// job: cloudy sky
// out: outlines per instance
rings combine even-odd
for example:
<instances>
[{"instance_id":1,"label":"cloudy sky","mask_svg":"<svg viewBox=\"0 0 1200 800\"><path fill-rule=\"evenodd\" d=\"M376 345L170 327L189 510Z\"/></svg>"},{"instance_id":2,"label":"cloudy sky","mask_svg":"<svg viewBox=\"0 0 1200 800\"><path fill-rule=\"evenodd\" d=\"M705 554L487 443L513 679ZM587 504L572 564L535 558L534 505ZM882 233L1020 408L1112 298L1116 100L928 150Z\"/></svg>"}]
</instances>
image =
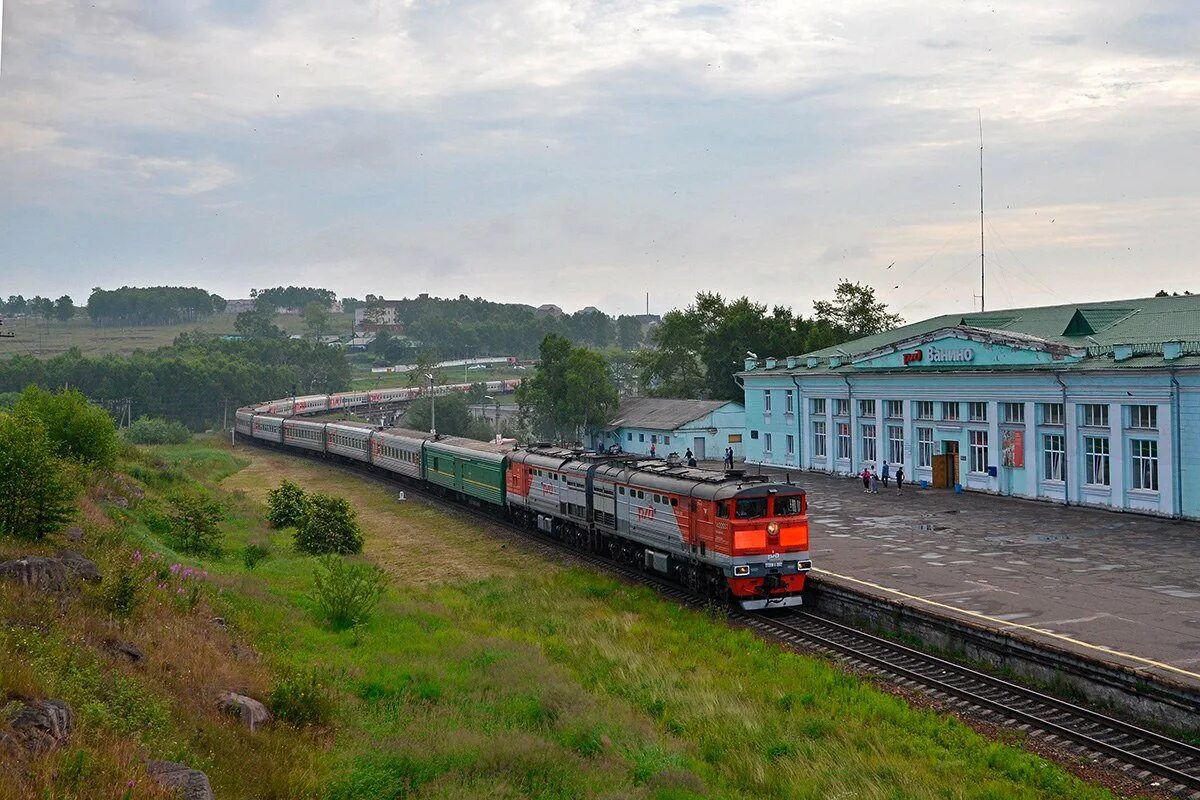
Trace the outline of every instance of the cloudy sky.
<instances>
[{"instance_id":1,"label":"cloudy sky","mask_svg":"<svg viewBox=\"0 0 1200 800\"><path fill-rule=\"evenodd\" d=\"M197 284L234 298L252 288L291 283L328 286L343 295L436 293L637 313L649 291L654 312L685 303L700 288L808 309L843 276L870 283L909 319L977 306L979 116L983 121L987 170L988 307L1141 296L1162 288L1200 290L1200 9L1193 0L975 0L730 2L325 0L4 0L0 100L0 293L87 295L93 285Z\"/></svg>"}]
</instances>

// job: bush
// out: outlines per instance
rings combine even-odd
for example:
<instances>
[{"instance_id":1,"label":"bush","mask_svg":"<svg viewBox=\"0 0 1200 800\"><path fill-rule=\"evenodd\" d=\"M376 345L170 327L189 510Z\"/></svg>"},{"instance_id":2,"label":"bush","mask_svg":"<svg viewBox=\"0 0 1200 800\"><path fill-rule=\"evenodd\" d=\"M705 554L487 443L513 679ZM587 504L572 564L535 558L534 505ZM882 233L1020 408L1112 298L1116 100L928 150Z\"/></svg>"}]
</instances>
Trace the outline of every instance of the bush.
<instances>
[{"instance_id":1,"label":"bush","mask_svg":"<svg viewBox=\"0 0 1200 800\"><path fill-rule=\"evenodd\" d=\"M154 444L178 444L187 443L191 438L191 433L186 426L178 422L145 417L141 417L133 423L124 433L125 438L128 442L145 445Z\"/></svg>"},{"instance_id":2,"label":"bush","mask_svg":"<svg viewBox=\"0 0 1200 800\"><path fill-rule=\"evenodd\" d=\"M224 518L224 513L220 504L212 498L200 492L182 492L171 497L172 512L170 517L171 525L171 537L179 550L186 553L203 554L214 554L219 552L222 533L219 527Z\"/></svg>"},{"instance_id":3,"label":"bush","mask_svg":"<svg viewBox=\"0 0 1200 800\"><path fill-rule=\"evenodd\" d=\"M316 493L308 498L305 514L299 522L294 537L295 548L302 552L321 555L329 553L348 554L362 552L363 537L353 509L344 498Z\"/></svg>"},{"instance_id":4,"label":"bush","mask_svg":"<svg viewBox=\"0 0 1200 800\"><path fill-rule=\"evenodd\" d=\"M28 386L14 408L37 417L44 423L54 452L58 456L101 467L112 466L119 452L119 442L115 424L107 412L89 403L81 392L74 390L52 393L35 386Z\"/></svg>"},{"instance_id":5,"label":"bush","mask_svg":"<svg viewBox=\"0 0 1200 800\"><path fill-rule=\"evenodd\" d=\"M37 540L58 528L71 517L77 491L64 465L53 453L53 448L45 424L26 409L10 413L0 413L0 534Z\"/></svg>"},{"instance_id":6,"label":"bush","mask_svg":"<svg viewBox=\"0 0 1200 800\"><path fill-rule=\"evenodd\" d=\"M242 551L242 558L244 566L249 570L255 569L257 565L268 558L269 554L268 548L257 544L247 544Z\"/></svg>"},{"instance_id":7,"label":"bush","mask_svg":"<svg viewBox=\"0 0 1200 800\"><path fill-rule=\"evenodd\" d=\"M267 704L278 719L296 726L313 725L326 725L332 720L334 705L327 689L315 671L286 676L276 683L269 695Z\"/></svg>"},{"instance_id":8,"label":"bush","mask_svg":"<svg viewBox=\"0 0 1200 800\"><path fill-rule=\"evenodd\" d=\"M286 479L276 488L268 491L267 500L268 507L267 518L272 527L279 528L299 525L308 509L308 498L303 489L296 484Z\"/></svg>"},{"instance_id":9,"label":"bush","mask_svg":"<svg viewBox=\"0 0 1200 800\"><path fill-rule=\"evenodd\" d=\"M359 626L369 619L384 590L384 577L377 566L366 564L352 564L335 555L328 555L320 558L314 573L314 590L312 598L321 614L336 631Z\"/></svg>"},{"instance_id":10,"label":"bush","mask_svg":"<svg viewBox=\"0 0 1200 800\"><path fill-rule=\"evenodd\" d=\"M138 572L135 568L127 568L118 573L115 579L106 582L102 595L103 605L108 612L114 616L122 619L130 617L133 613L145 600L143 577Z\"/></svg>"}]
</instances>

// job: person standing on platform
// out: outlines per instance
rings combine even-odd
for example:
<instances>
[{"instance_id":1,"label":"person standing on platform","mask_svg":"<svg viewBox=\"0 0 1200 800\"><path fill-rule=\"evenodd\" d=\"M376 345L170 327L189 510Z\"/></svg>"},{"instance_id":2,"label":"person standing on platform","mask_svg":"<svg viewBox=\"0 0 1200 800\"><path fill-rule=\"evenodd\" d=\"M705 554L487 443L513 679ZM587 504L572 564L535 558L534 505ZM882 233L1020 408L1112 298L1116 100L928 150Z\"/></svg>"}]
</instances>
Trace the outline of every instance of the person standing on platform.
<instances>
[{"instance_id":1,"label":"person standing on platform","mask_svg":"<svg viewBox=\"0 0 1200 800\"><path fill-rule=\"evenodd\" d=\"M890 467L886 459L883 463L881 477L884 488L888 488L889 484L890 471Z\"/></svg>"},{"instance_id":2,"label":"person standing on platform","mask_svg":"<svg viewBox=\"0 0 1200 800\"><path fill-rule=\"evenodd\" d=\"M656 455L656 445L653 441L651 444L649 453L651 458L654 458Z\"/></svg>"},{"instance_id":3,"label":"person standing on platform","mask_svg":"<svg viewBox=\"0 0 1200 800\"><path fill-rule=\"evenodd\" d=\"M903 466L897 467L895 478L897 489L897 494L901 493L904 479L904 475Z\"/></svg>"},{"instance_id":4,"label":"person standing on platform","mask_svg":"<svg viewBox=\"0 0 1200 800\"><path fill-rule=\"evenodd\" d=\"M870 490L870 478L871 474L868 467L865 466L860 476L862 480L864 488L864 493L868 493Z\"/></svg>"},{"instance_id":5,"label":"person standing on platform","mask_svg":"<svg viewBox=\"0 0 1200 800\"><path fill-rule=\"evenodd\" d=\"M879 483L879 479L877 473L872 469L869 474L869 493L878 493Z\"/></svg>"}]
</instances>

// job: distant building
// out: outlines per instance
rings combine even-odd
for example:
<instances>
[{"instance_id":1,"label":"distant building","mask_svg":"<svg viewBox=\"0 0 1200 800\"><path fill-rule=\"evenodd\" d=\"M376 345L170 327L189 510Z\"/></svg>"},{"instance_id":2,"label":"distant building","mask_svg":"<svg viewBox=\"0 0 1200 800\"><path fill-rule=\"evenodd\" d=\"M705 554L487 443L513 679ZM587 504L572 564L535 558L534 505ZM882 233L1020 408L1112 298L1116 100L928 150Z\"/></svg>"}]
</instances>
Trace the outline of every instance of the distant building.
<instances>
[{"instance_id":1,"label":"distant building","mask_svg":"<svg viewBox=\"0 0 1200 800\"><path fill-rule=\"evenodd\" d=\"M941 316L799 356L747 360L743 373L748 430L747 461L844 474L903 467L908 482L1168 516L1200 518L1200 296L1179 296L1013 309Z\"/></svg>"},{"instance_id":2,"label":"distant building","mask_svg":"<svg viewBox=\"0 0 1200 800\"><path fill-rule=\"evenodd\" d=\"M374 332L385 329L392 333L400 334L404 333L405 327L399 316L400 305L402 301L392 300L393 301L384 300L358 307L355 311L355 330ZM378 313L378 319L371 319L373 313Z\"/></svg>"},{"instance_id":3,"label":"distant building","mask_svg":"<svg viewBox=\"0 0 1200 800\"><path fill-rule=\"evenodd\" d=\"M594 306L588 306L581 309L578 313L583 314L602 314L601 310Z\"/></svg>"},{"instance_id":4,"label":"distant building","mask_svg":"<svg viewBox=\"0 0 1200 800\"><path fill-rule=\"evenodd\" d=\"M606 449L617 443L627 453L649 454L651 445L655 445L655 455L663 457L676 452L682 459L689 448L697 459L721 459L726 447L733 447L736 460L743 458L742 441L746 418L744 405L735 401L715 401L660 398L631 397L622 399L615 417L602 433L596 449Z\"/></svg>"},{"instance_id":5,"label":"distant building","mask_svg":"<svg viewBox=\"0 0 1200 800\"><path fill-rule=\"evenodd\" d=\"M233 299L226 302L225 313L230 313L234 314L241 313L248 311L253 311L255 307L255 299Z\"/></svg>"},{"instance_id":6,"label":"distant building","mask_svg":"<svg viewBox=\"0 0 1200 800\"><path fill-rule=\"evenodd\" d=\"M561 318L564 314L563 310L558 306L553 304L544 304L535 309L538 316L550 316L556 319Z\"/></svg>"}]
</instances>

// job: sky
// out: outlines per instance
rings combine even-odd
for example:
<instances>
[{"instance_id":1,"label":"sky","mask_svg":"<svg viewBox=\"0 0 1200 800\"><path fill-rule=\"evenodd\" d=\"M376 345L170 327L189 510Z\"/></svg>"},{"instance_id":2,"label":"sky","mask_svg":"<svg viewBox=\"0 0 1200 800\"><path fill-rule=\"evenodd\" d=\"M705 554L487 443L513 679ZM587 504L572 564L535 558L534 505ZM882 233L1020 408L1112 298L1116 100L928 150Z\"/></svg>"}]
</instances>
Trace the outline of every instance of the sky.
<instances>
[{"instance_id":1,"label":"sky","mask_svg":"<svg viewBox=\"0 0 1200 800\"><path fill-rule=\"evenodd\" d=\"M1159 289L1200 291L1200 6L1190 0L976 0L730 2L321 0L6 0L0 51L0 294L70 294L82 303L95 285L199 285L232 299L274 285L319 285L348 296L437 294L630 313L683 306L701 289L807 312L843 278L866 282L908 320L979 308L979 122L985 145L987 308L1147 296Z\"/></svg>"}]
</instances>

